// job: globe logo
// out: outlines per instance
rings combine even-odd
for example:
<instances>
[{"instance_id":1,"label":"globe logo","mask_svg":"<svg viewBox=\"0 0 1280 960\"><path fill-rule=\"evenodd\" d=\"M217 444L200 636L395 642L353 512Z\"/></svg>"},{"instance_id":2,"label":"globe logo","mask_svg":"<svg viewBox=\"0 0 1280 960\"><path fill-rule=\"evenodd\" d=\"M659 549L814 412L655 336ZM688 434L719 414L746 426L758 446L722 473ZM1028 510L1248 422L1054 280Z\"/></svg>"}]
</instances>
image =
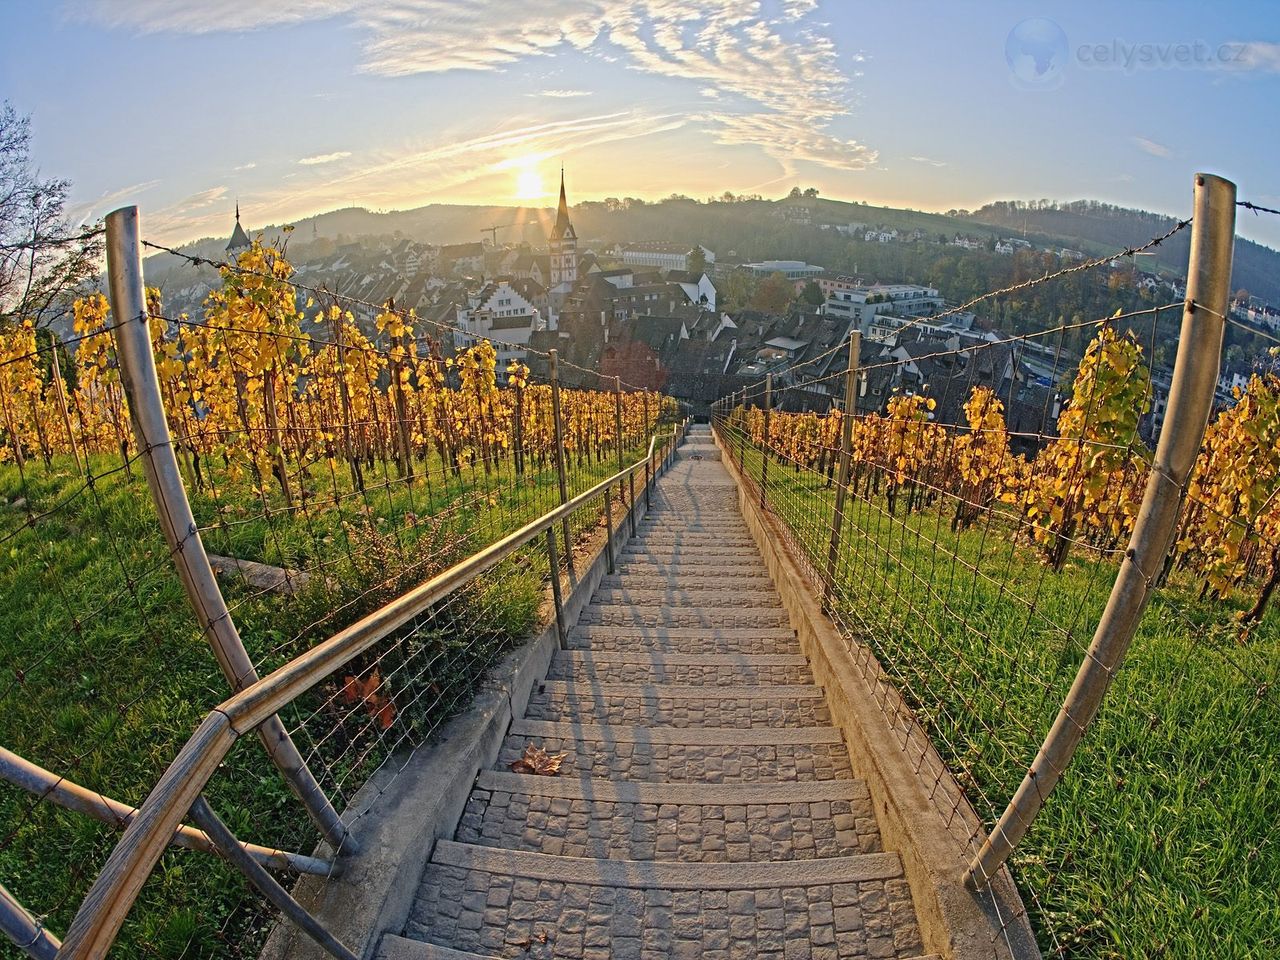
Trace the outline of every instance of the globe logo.
<instances>
[{"instance_id":1,"label":"globe logo","mask_svg":"<svg viewBox=\"0 0 1280 960\"><path fill-rule=\"evenodd\" d=\"M1067 36L1058 24L1045 18L1031 18L1014 25L1005 42L1005 57L1016 85L1029 89L1052 89L1060 86L1068 54Z\"/></svg>"}]
</instances>

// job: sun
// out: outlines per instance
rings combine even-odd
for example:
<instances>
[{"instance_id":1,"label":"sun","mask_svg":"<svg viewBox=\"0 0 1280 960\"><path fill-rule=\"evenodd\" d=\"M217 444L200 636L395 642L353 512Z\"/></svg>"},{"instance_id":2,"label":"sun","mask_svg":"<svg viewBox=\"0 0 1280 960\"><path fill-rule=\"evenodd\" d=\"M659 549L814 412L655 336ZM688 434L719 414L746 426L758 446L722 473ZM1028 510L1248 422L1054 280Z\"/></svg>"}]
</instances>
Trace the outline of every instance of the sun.
<instances>
[{"instance_id":1,"label":"sun","mask_svg":"<svg viewBox=\"0 0 1280 960\"><path fill-rule=\"evenodd\" d=\"M519 166L517 171L514 197L518 200L536 200L545 196L545 192L542 177L537 168L531 164Z\"/></svg>"}]
</instances>

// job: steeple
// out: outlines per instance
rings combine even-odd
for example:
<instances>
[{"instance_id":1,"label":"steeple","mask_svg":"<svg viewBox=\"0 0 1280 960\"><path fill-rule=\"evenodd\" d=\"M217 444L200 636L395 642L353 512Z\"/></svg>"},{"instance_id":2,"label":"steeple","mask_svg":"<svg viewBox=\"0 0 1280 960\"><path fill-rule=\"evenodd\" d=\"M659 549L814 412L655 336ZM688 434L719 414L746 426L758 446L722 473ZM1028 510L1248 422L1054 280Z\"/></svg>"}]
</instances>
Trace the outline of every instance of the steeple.
<instances>
[{"instance_id":1,"label":"steeple","mask_svg":"<svg viewBox=\"0 0 1280 960\"><path fill-rule=\"evenodd\" d=\"M556 221L550 236L550 240L576 239L576 235L569 218L564 175L564 169L562 164L559 203Z\"/></svg>"},{"instance_id":2,"label":"steeple","mask_svg":"<svg viewBox=\"0 0 1280 960\"><path fill-rule=\"evenodd\" d=\"M566 294L578 280L578 265L576 245L576 233L570 221L565 188L564 169L562 164L559 203L556 221L548 239L551 264L551 281L550 288L553 293Z\"/></svg>"},{"instance_id":3,"label":"steeple","mask_svg":"<svg viewBox=\"0 0 1280 960\"><path fill-rule=\"evenodd\" d=\"M230 253L250 246L251 242L240 223L240 212L237 200L235 211L235 224L233 232L225 250Z\"/></svg>"}]
</instances>

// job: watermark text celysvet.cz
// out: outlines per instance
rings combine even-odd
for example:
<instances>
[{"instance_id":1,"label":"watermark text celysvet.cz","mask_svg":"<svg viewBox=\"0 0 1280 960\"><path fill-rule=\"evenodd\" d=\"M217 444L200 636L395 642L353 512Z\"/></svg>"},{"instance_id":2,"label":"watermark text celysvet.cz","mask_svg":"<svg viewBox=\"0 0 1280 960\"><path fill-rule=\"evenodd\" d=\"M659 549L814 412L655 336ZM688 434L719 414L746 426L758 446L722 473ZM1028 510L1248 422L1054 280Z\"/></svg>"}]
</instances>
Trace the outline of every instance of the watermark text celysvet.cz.
<instances>
[{"instance_id":1,"label":"watermark text celysvet.cz","mask_svg":"<svg viewBox=\"0 0 1280 960\"><path fill-rule=\"evenodd\" d=\"M1080 66L1126 69L1160 68L1186 66L1204 66L1242 64L1248 57L1248 44L1237 42L1214 44L1199 40L1188 42L1130 42L1114 39L1106 42L1080 44L1075 49L1075 59Z\"/></svg>"}]
</instances>

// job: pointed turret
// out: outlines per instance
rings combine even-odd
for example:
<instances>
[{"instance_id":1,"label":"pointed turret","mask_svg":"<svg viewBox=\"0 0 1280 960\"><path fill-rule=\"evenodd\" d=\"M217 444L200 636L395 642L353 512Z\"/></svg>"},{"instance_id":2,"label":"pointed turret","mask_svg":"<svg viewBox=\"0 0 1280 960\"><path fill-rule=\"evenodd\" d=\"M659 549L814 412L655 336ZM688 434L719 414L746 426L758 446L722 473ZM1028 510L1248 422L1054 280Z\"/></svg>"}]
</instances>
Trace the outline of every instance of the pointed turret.
<instances>
[{"instance_id":1,"label":"pointed turret","mask_svg":"<svg viewBox=\"0 0 1280 960\"><path fill-rule=\"evenodd\" d=\"M234 231L225 249L229 253L233 253L241 249L251 246L251 241L242 227L240 221L240 214L237 200L236 207Z\"/></svg>"},{"instance_id":2,"label":"pointed turret","mask_svg":"<svg viewBox=\"0 0 1280 960\"><path fill-rule=\"evenodd\" d=\"M555 224L550 236L550 240L555 241L567 239L576 240L576 234L570 221L569 217L565 186L564 169L562 165L558 211Z\"/></svg>"}]
</instances>

